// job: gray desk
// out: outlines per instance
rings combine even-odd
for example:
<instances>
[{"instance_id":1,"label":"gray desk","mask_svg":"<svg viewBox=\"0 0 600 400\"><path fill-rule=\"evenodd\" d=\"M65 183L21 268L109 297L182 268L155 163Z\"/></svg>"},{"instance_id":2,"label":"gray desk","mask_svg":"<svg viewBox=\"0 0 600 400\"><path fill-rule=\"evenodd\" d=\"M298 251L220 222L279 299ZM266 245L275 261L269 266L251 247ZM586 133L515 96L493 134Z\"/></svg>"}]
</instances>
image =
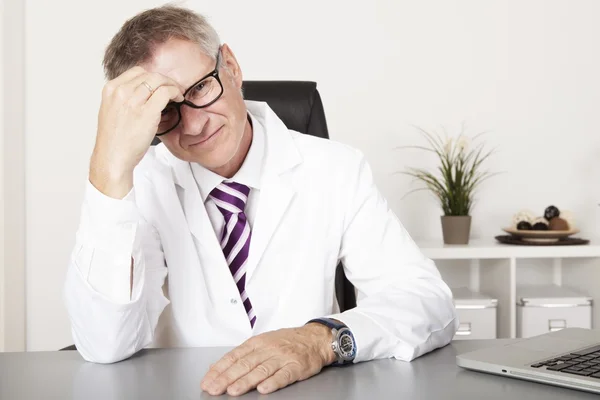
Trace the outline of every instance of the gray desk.
<instances>
[{"instance_id":1,"label":"gray desk","mask_svg":"<svg viewBox=\"0 0 600 400\"><path fill-rule=\"evenodd\" d=\"M0 400L60 399L129 399L202 399L215 398L200 391L199 382L211 363L215 361L225 352L224 348L200 348L196 349L156 349L143 351L129 360L111 365L98 365L84 362L77 352L0 353ZM465 341L452 344L409 363L391 360L380 360L354 365L344 368L329 368L320 374L306 381L298 383L268 396L261 396L256 392L249 393L242 399L337 399L360 400L403 399L454 399L459 400L526 399L560 400L571 399L598 399L595 395L587 393L463 370L455 365L455 355L476 348L502 344L507 341Z\"/></svg>"}]
</instances>

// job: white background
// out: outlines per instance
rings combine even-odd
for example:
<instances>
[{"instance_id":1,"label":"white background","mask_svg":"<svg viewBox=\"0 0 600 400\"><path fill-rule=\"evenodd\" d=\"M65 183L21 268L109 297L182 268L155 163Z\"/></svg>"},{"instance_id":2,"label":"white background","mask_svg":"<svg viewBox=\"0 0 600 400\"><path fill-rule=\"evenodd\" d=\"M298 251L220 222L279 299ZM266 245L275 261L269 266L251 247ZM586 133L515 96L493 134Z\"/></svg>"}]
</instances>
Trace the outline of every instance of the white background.
<instances>
[{"instance_id":1,"label":"white background","mask_svg":"<svg viewBox=\"0 0 600 400\"><path fill-rule=\"evenodd\" d=\"M183 2L208 16L222 37L234 50L247 79L316 80L324 103L331 138L363 149L374 170L379 187L415 238L440 238L440 210L429 194L421 192L402 198L412 187L408 178L394 173L408 166L432 166L434 160L412 151L394 149L401 145L424 143L411 125L432 129L444 127L453 135L465 121L468 134L488 130L487 142L499 151L486 166L502 174L482 185L474 211L472 237L494 237L518 209L529 208L541 214L549 203L574 212L585 237L598 235L598 199L600 75L600 2L592 0L526 0L315 1L197 1ZM27 0L25 9L26 65L25 77L26 277L27 350L52 350L72 343L61 295L64 276L77 225L90 152L93 145L103 78L101 64L104 47L126 18L162 2L137 0L92 2Z\"/></svg>"},{"instance_id":2,"label":"white background","mask_svg":"<svg viewBox=\"0 0 600 400\"><path fill-rule=\"evenodd\" d=\"M4 337L5 335L3 327L5 326L4 307L4 292L4 256L5 252L4 247L5 242L4 231L5 220L4 215L5 206L4 201L4 128L4 67L4 30L0 28L0 255L3 255L0 258L0 351L4 351ZM0 1L0 21L4 21L4 4Z\"/></svg>"}]
</instances>

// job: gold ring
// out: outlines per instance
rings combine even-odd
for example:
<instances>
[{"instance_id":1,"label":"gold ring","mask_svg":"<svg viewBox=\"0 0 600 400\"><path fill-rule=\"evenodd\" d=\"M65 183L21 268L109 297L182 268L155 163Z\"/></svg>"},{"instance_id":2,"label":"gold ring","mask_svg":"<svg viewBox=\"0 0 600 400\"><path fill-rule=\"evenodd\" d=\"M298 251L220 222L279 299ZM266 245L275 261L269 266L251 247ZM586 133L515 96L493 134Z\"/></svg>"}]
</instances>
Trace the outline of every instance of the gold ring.
<instances>
[{"instance_id":1,"label":"gold ring","mask_svg":"<svg viewBox=\"0 0 600 400\"><path fill-rule=\"evenodd\" d=\"M149 90L152 95L154 91L154 90L150 84L149 84L145 81L143 81L142 84Z\"/></svg>"}]
</instances>

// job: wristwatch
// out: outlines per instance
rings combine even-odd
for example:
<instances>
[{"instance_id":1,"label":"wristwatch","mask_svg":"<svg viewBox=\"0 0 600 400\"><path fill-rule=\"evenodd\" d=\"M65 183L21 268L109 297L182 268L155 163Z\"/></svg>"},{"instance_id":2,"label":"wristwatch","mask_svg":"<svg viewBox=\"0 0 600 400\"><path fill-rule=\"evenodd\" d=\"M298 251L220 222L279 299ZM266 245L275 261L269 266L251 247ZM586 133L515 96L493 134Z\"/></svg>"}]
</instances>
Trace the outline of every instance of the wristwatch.
<instances>
[{"instance_id":1,"label":"wristwatch","mask_svg":"<svg viewBox=\"0 0 600 400\"><path fill-rule=\"evenodd\" d=\"M309 321L308 323L319 323L332 329L333 339L331 345L332 349L336 356L337 361L332 364L333 366L338 365L343 365L352 363L356 356L356 352L357 352L355 339L350 329L346 325L329 318L317 318Z\"/></svg>"}]
</instances>

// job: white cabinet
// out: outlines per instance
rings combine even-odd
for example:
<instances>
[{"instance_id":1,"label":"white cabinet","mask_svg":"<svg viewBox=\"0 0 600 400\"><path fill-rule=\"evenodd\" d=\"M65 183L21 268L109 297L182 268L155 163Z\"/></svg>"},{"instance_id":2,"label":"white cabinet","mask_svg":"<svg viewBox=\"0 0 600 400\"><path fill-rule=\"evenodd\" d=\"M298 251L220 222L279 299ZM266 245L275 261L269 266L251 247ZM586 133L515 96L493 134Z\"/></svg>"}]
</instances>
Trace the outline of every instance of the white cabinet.
<instances>
[{"instance_id":1,"label":"white cabinet","mask_svg":"<svg viewBox=\"0 0 600 400\"><path fill-rule=\"evenodd\" d=\"M481 293L474 292L465 287L452 289L455 305L459 319L459 328L454 338L455 340L472 339L495 339L497 336L497 312L496 314L497 299L485 295Z\"/></svg>"},{"instance_id":2,"label":"white cabinet","mask_svg":"<svg viewBox=\"0 0 600 400\"><path fill-rule=\"evenodd\" d=\"M582 294L575 290L555 285L519 285L517 289L517 337L526 338L570 327L592 328L592 298Z\"/></svg>"},{"instance_id":3,"label":"white cabinet","mask_svg":"<svg viewBox=\"0 0 600 400\"><path fill-rule=\"evenodd\" d=\"M600 300L600 241L591 240L589 245L567 246L556 245L548 246L524 246L500 244L493 239L485 240L474 239L467 245L445 245L440 241L416 241L425 255L435 261L444 279L451 288L465 287L473 293L483 293L496 301L496 328L497 338L513 338L529 336L544 329L559 329L563 326L588 326L600 330L600 306L594 306L594 300ZM517 294L517 289L517 288L551 286L558 290L571 288L577 295L568 296L573 302L556 307L534 307L537 296ZM461 338L476 338L474 330L481 314L474 314L456 304L460 319L472 325L461 325ZM575 305L573 299L590 299ZM554 310L539 310L544 308L557 308ZM466 334L470 328L472 333Z\"/></svg>"}]
</instances>

